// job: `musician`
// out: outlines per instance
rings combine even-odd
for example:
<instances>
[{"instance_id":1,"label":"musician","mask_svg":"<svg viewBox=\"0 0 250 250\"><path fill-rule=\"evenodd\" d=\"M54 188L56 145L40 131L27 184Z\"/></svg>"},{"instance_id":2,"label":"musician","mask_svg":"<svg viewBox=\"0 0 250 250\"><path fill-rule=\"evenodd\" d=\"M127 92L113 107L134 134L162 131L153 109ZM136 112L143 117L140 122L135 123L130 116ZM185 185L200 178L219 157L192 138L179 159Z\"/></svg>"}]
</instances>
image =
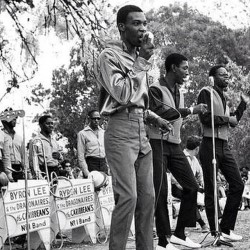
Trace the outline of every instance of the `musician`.
<instances>
[{"instance_id":1,"label":"musician","mask_svg":"<svg viewBox=\"0 0 250 250\"><path fill-rule=\"evenodd\" d=\"M11 167L10 152L10 148L9 146L11 142L10 143L10 139L1 129L0 132L0 188L7 185L9 181L13 181L12 175L10 170L9 169L10 165Z\"/></svg>"},{"instance_id":2,"label":"musician","mask_svg":"<svg viewBox=\"0 0 250 250\"><path fill-rule=\"evenodd\" d=\"M44 115L39 118L39 125L41 129L40 133L33 139L32 139L30 143L29 154L29 160L32 173L35 178L40 178L46 176L46 166L47 168L50 179L51 176L52 171L57 175L59 175L59 165L63 158L62 154L60 152L60 148L56 140L52 136L53 128L54 130L53 123L53 118L49 115ZM36 176L35 170L37 166L33 165L34 161L34 157L38 158L39 171L42 176Z\"/></svg>"},{"instance_id":3,"label":"musician","mask_svg":"<svg viewBox=\"0 0 250 250\"><path fill-rule=\"evenodd\" d=\"M24 179L24 165L25 163L27 168L28 164L28 159L26 153L25 146L23 142L23 138L19 135L16 133L15 129L18 117L18 115L14 116L10 121L2 120L3 127L3 131L9 139L10 143L9 144L10 150L11 164L11 168L10 170L12 173L13 180L16 181L20 179ZM4 112L10 112L14 110L10 107L4 110Z\"/></svg>"},{"instance_id":4,"label":"musician","mask_svg":"<svg viewBox=\"0 0 250 250\"><path fill-rule=\"evenodd\" d=\"M143 12L139 7L132 5L127 5L118 10L117 17L117 24L120 34L120 41L109 41L97 60L97 65L95 72L98 83L101 87L99 104L101 114L109 116L109 120L105 135L105 150L112 177L112 181L115 200L115 207L112 215L109 248L111 250L125 250L128 237L133 217L135 214L135 222L136 250L153 250L153 228L154 196L152 170L152 152L146 134L144 119L146 117L159 125L164 128L169 129L169 123L152 112L148 111L148 97L147 72L150 68L151 64L149 60L153 53L154 46L151 39L148 34L144 35L147 29L147 21Z\"/></svg>"},{"instance_id":5,"label":"musician","mask_svg":"<svg viewBox=\"0 0 250 250\"><path fill-rule=\"evenodd\" d=\"M194 114L198 114L206 111L206 104L201 104L188 108L184 108L184 96L180 89L180 85L183 85L189 74L189 67L188 60L183 54L173 53L166 57L165 64L166 74L158 81L152 84L149 91L150 103L150 108L161 117L173 122L173 131L166 135L160 134L156 127L150 126L149 133L150 142L153 152L154 183L156 202L155 206L156 230L159 238L157 250L165 249L172 250L177 249L170 243L186 246L192 248L198 248L202 246L185 236L185 227L196 227L196 213L198 185L195 178L189 163L181 147L180 131L182 123L182 118ZM183 192L181 200L180 210L176 227L174 234L172 235L170 226L167 203L168 185L166 173L168 169L183 188ZM181 117L178 120L178 113Z\"/></svg>"},{"instance_id":6,"label":"musician","mask_svg":"<svg viewBox=\"0 0 250 250\"><path fill-rule=\"evenodd\" d=\"M209 76L212 76L214 80L213 92L214 122L215 149L216 165L221 171L229 185L229 188L225 207L220 224L220 228L222 235L226 240L237 241L242 239L242 236L238 235L233 232L244 187L237 165L228 145L228 141L229 135L228 131L229 127L235 127L241 118L245 109L246 109L247 98L243 93L241 96L241 101L235 112L231 113L229 112L229 108L226 103L226 98L224 93L227 89L229 81L229 75L227 69L222 65L216 65L210 69ZM210 227L211 233L215 236L215 221L213 175L213 166L212 162L213 158L212 130L211 115L211 92L209 87L204 87L200 92L198 96L198 103L206 103L209 111L199 116L203 132L203 139L200 148L200 159L203 170L205 189L205 208Z\"/></svg>"}]
</instances>

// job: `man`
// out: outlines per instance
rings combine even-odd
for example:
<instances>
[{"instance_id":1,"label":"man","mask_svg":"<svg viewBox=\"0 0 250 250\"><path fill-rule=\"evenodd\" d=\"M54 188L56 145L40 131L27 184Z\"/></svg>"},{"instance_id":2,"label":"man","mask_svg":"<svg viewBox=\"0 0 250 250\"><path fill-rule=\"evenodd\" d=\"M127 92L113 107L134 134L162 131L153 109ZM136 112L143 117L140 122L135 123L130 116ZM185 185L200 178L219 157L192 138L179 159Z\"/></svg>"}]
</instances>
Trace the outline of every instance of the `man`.
<instances>
[{"instance_id":1,"label":"man","mask_svg":"<svg viewBox=\"0 0 250 250\"><path fill-rule=\"evenodd\" d=\"M199 248L201 245L192 241L192 240L185 236L185 227L196 227L196 215L197 193L198 187L191 168L186 157L183 152L181 147L180 130L182 123L181 117L185 117L191 114L197 114L206 111L206 105L200 104L190 108L184 108L184 99L183 94L179 89L179 85L182 85L189 75L188 71L189 67L187 58L181 54L173 53L166 58L165 63L166 75L157 82L151 85L149 93L150 99L150 109L163 118L173 122L173 131L167 135L161 134L157 131L157 128L150 126L149 133L150 142L153 152L154 182L156 202L155 207L156 229L159 238L157 250L164 249L177 249L169 241L173 243L186 246L192 248ZM167 168L183 188L183 192L178 219L174 234L168 241L167 237L171 235L171 230L169 220L167 202L167 191L168 187L166 174Z\"/></svg>"},{"instance_id":2,"label":"man","mask_svg":"<svg viewBox=\"0 0 250 250\"><path fill-rule=\"evenodd\" d=\"M227 240L237 241L242 239L241 235L237 235L233 232L244 187L238 168L228 145L228 126L235 127L241 118L246 107L247 98L245 95L241 94L241 102L235 112L230 114L229 112L229 108L226 103L226 99L223 92L226 91L229 81L229 75L227 69L221 65L217 65L212 67L208 75L214 78L213 96L214 118L215 154L217 167L219 168L229 184L229 190L225 207L220 224L220 228L223 237ZM199 155L203 171L205 188L205 205L207 216L209 222L211 233L215 236L215 220L213 176L213 166L212 162L213 158L213 150L211 120L211 88L205 87L200 92L198 98L198 103L206 103L208 106L208 112L200 115L200 120L203 132L203 138L200 149Z\"/></svg>"},{"instance_id":3,"label":"man","mask_svg":"<svg viewBox=\"0 0 250 250\"><path fill-rule=\"evenodd\" d=\"M204 187L203 174L202 169L198 160L196 157L199 151L200 142L200 138L196 136L189 136L186 143L186 147L183 152L187 158L192 170L195 177L196 181L199 186L199 190L198 195L204 193ZM177 198L181 199L182 195L182 190L183 190L179 183L176 181L174 177L172 179L172 195ZM199 223L203 233L209 232L209 230L206 224L203 220L199 211L198 206L196 209L196 218L198 223ZM199 200L198 197L202 197L202 195L197 197L197 201ZM205 200L201 201L203 203L204 201Z\"/></svg>"},{"instance_id":4,"label":"man","mask_svg":"<svg viewBox=\"0 0 250 250\"><path fill-rule=\"evenodd\" d=\"M3 130L7 137L9 137L10 144L9 145L10 149L11 165L11 170L13 179L16 183L19 179L24 179L24 163L27 167L28 163L27 155L24 153L26 152L22 137L17 134L14 129L16 126L16 124L18 116L16 116L10 121L2 120L3 128L4 126ZM6 111L13 111L12 107L5 110Z\"/></svg>"},{"instance_id":5,"label":"man","mask_svg":"<svg viewBox=\"0 0 250 250\"><path fill-rule=\"evenodd\" d=\"M100 106L101 114L109 116L109 120L107 128L105 132L105 147L107 160L111 171L115 201L115 207L112 215L109 248L111 250L125 250L128 236L133 216L135 216L135 224L136 250L153 250L153 226L154 196L152 172L152 158L151 149L146 134L144 120L157 124L162 128L167 130L170 129L168 122L147 110L148 106L148 96L147 73L151 65L149 60L153 53L154 45L146 32L147 22L144 14L139 7L132 5L126 5L119 10L117 14L117 24L120 34L121 40L108 42L106 48L99 56L95 72L98 83L101 87L100 94Z\"/></svg>"},{"instance_id":6,"label":"man","mask_svg":"<svg viewBox=\"0 0 250 250\"><path fill-rule=\"evenodd\" d=\"M53 121L51 115L44 115L39 118L39 125L41 129L40 133L30 142L29 159L31 170L35 178L46 177L50 179L53 171L57 176L59 173L59 165L63 158L60 152L60 148L56 140L52 138L53 126ZM38 159L38 166L34 166L34 162L37 162ZM46 168L47 168L49 176L46 176Z\"/></svg>"},{"instance_id":7,"label":"man","mask_svg":"<svg viewBox=\"0 0 250 250\"><path fill-rule=\"evenodd\" d=\"M94 170L105 172L108 175L108 169L105 152L104 145L104 130L99 126L100 118L101 120L100 113L96 110L92 110L88 113L88 117L90 121L89 126L85 127L83 130L78 133L77 138L77 149L79 166L81 169L85 177L88 177L89 173Z\"/></svg>"},{"instance_id":8,"label":"man","mask_svg":"<svg viewBox=\"0 0 250 250\"><path fill-rule=\"evenodd\" d=\"M4 186L7 186L9 181L13 181L13 179L10 170L8 169L11 165L10 154L10 146L9 148L10 142L10 138L6 136L6 135L1 129L0 131L0 188Z\"/></svg>"}]
</instances>

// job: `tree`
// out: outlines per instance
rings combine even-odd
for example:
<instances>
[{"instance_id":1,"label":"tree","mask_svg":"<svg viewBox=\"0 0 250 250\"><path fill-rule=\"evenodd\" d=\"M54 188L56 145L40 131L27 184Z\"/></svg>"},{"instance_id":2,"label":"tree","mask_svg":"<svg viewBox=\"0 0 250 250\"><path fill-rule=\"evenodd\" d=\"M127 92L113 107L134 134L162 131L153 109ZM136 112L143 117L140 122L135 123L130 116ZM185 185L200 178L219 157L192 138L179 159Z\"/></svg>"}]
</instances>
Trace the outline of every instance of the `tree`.
<instances>
[{"instance_id":1,"label":"tree","mask_svg":"<svg viewBox=\"0 0 250 250\"><path fill-rule=\"evenodd\" d=\"M99 1L95 0L46 0L48 1L40 0L5 0L0 2L0 11L2 20L0 20L1 26L0 32L1 36L0 41L0 64L2 64L3 70L9 79L9 86L6 92L8 93L11 88L19 86L22 82L27 81L33 78L39 66L37 60L37 56L39 53L39 37L50 33L54 31L56 35L62 39L73 39L77 36L83 45L87 41L91 43L95 43L96 47L100 46L99 36L106 28L109 23L109 4L104 0Z\"/></svg>"},{"instance_id":2,"label":"tree","mask_svg":"<svg viewBox=\"0 0 250 250\"><path fill-rule=\"evenodd\" d=\"M52 89L37 88L33 90L33 97L32 101L42 103L46 97L51 100L49 110L58 121L56 127L56 131L59 131L63 136L67 137L69 143L67 146L69 150L68 157L71 159L75 159L75 153L77 137L77 133L84 128L88 111L94 108L97 108L98 96L98 90L93 73L93 62L95 55L85 45L84 49L81 44L77 44L71 51L70 56L71 60L68 69L63 66L58 69L53 71L52 85ZM86 52L82 58L82 49Z\"/></svg>"}]
</instances>

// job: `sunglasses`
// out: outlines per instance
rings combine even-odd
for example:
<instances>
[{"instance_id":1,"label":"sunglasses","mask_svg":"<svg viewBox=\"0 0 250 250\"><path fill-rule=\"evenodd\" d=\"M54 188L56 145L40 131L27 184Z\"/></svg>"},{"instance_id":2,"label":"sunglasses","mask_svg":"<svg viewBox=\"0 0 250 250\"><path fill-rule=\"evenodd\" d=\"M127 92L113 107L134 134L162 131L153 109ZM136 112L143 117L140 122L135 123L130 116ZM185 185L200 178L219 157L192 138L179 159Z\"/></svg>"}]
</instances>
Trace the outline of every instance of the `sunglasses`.
<instances>
[{"instance_id":1,"label":"sunglasses","mask_svg":"<svg viewBox=\"0 0 250 250\"><path fill-rule=\"evenodd\" d=\"M98 120L102 119L98 117L95 117L91 118L91 120Z\"/></svg>"}]
</instances>

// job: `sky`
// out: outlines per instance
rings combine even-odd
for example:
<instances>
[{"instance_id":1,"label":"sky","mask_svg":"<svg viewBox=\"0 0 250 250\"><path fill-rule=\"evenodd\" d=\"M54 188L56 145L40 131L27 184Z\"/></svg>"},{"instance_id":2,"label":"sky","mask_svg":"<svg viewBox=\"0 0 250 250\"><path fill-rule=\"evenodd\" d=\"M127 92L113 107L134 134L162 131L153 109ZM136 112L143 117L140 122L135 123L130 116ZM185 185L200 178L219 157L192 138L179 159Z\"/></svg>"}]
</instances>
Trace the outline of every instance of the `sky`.
<instances>
[{"instance_id":1,"label":"sky","mask_svg":"<svg viewBox=\"0 0 250 250\"><path fill-rule=\"evenodd\" d=\"M57 68L63 65L67 65L69 61L69 52L75 41L61 41L52 34L49 35L51 36L41 37L40 42L40 54L37 58L39 65L39 69L32 80L21 85L19 89L13 89L11 93L7 95L1 100L5 92L7 85L7 80L0 67L0 98L1 102L0 111L3 111L6 107L10 106L16 109L23 109L27 112L24 121L27 138L31 137L32 133L38 130L37 124L32 124L31 121L37 113L42 113L43 109L40 105L30 106L25 102L23 101L25 97L29 97L31 87L41 82L45 88L49 88L50 86L52 74L52 70ZM248 27L250 26L250 0L188 0L188 5L193 8L198 10L201 13L210 17L215 21L219 21L232 29ZM164 5L175 4L177 3L183 5L187 0L132 0L134 1L126 0L108 0L111 5L120 7L127 4L132 4L137 5L145 11L149 10L153 7L157 9ZM22 133L22 122L20 118L16 128ZM14 32L9 29L7 35L8 37L15 36ZM1 14L0 19L7 21L8 17ZM242 3L244 3L249 2L248 7Z\"/></svg>"}]
</instances>

